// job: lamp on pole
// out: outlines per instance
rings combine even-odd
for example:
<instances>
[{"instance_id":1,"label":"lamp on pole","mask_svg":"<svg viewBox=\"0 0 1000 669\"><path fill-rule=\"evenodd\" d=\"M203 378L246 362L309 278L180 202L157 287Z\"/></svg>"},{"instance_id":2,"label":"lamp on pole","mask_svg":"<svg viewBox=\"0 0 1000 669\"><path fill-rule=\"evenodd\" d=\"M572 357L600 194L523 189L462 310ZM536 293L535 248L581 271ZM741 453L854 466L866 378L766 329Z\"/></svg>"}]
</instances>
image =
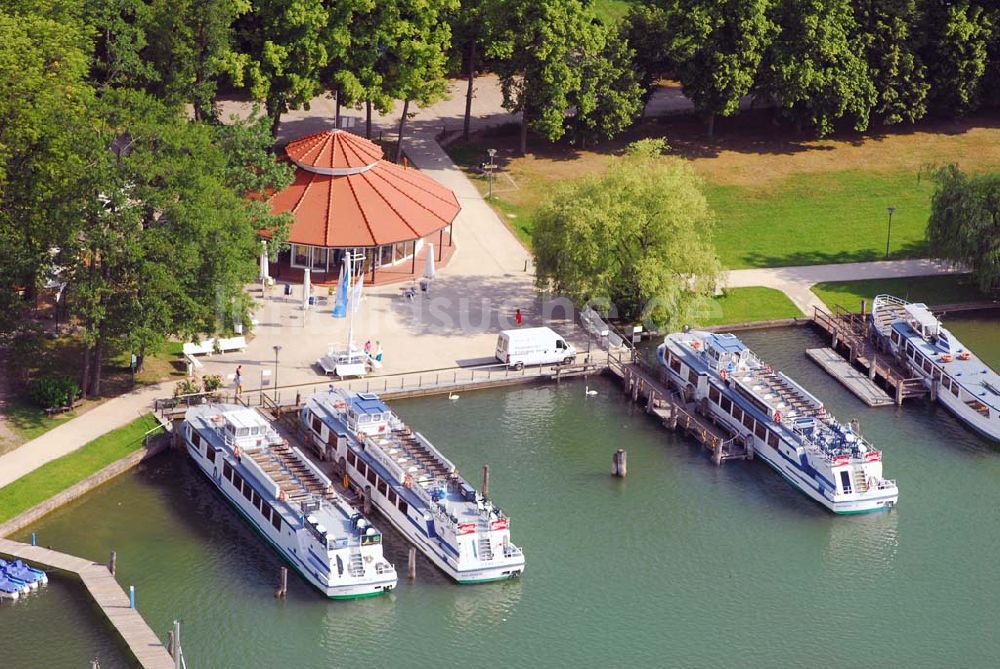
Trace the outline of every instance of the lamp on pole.
<instances>
[{"instance_id":1,"label":"lamp on pole","mask_svg":"<svg viewBox=\"0 0 1000 669\"><path fill-rule=\"evenodd\" d=\"M493 176L495 168L494 158L497 152L497 150L493 148L487 150L490 160L488 167L488 174L489 190L488 199L492 201L493 193L492 195L493 185Z\"/></svg>"},{"instance_id":2,"label":"lamp on pole","mask_svg":"<svg viewBox=\"0 0 1000 669\"><path fill-rule=\"evenodd\" d=\"M896 209L894 206L887 207L888 217L888 222L887 239L886 246L885 259L889 258L890 245L892 216Z\"/></svg>"},{"instance_id":3,"label":"lamp on pole","mask_svg":"<svg viewBox=\"0 0 1000 669\"><path fill-rule=\"evenodd\" d=\"M278 355L283 346L277 345L272 346L275 355L274 378L274 388L275 404L279 403L278 402L278 397L277 393L278 381L277 373L278 369Z\"/></svg>"}]
</instances>

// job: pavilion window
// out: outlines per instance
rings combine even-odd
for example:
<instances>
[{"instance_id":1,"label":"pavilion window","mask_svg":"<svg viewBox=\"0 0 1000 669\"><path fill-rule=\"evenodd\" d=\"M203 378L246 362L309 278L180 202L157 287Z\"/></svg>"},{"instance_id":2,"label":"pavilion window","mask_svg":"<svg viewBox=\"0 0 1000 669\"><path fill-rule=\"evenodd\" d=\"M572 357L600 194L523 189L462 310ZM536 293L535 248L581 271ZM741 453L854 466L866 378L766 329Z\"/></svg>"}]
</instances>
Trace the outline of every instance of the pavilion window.
<instances>
[{"instance_id":1,"label":"pavilion window","mask_svg":"<svg viewBox=\"0 0 1000 669\"><path fill-rule=\"evenodd\" d=\"M305 245L297 244L292 244L292 265L303 266L309 266L310 262L310 247Z\"/></svg>"},{"instance_id":2,"label":"pavilion window","mask_svg":"<svg viewBox=\"0 0 1000 669\"><path fill-rule=\"evenodd\" d=\"M394 263L393 252L393 244L381 246L379 250L380 254L379 265L390 265Z\"/></svg>"}]
</instances>

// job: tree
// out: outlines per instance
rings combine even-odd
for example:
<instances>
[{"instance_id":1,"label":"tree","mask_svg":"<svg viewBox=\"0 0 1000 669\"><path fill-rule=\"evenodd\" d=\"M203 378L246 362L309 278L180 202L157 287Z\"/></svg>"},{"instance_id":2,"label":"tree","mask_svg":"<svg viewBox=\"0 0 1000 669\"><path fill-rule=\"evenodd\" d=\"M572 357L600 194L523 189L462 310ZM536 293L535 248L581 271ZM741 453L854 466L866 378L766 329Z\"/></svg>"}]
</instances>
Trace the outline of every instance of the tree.
<instances>
[{"instance_id":1,"label":"tree","mask_svg":"<svg viewBox=\"0 0 1000 669\"><path fill-rule=\"evenodd\" d=\"M456 11L452 14L450 22L453 42L452 46L467 80L466 100L463 124L463 137L467 142L470 136L472 103L474 95L474 84L483 45L490 41L490 19L492 15L487 4L492 0L462 0Z\"/></svg>"},{"instance_id":2,"label":"tree","mask_svg":"<svg viewBox=\"0 0 1000 669\"><path fill-rule=\"evenodd\" d=\"M763 55L772 41L777 30L768 13L773 0L678 0L671 23L677 26L679 77L685 93L692 101L697 112L706 117L709 137L713 135L715 115L731 116L739 110L741 100L753 89Z\"/></svg>"},{"instance_id":3,"label":"tree","mask_svg":"<svg viewBox=\"0 0 1000 669\"><path fill-rule=\"evenodd\" d=\"M265 103L266 111L271 121L271 133L276 137L282 114L290 109L302 107L308 109L309 102L322 91L320 76L329 59L323 37L328 17L323 0L252 0L252 10L238 19L235 25L239 55L234 56L233 77L236 85L247 85L252 97Z\"/></svg>"},{"instance_id":4,"label":"tree","mask_svg":"<svg viewBox=\"0 0 1000 669\"><path fill-rule=\"evenodd\" d=\"M102 87L127 87L140 88L157 79L157 73L142 53L148 44L147 30L151 22L150 6L142 0L86 0L84 7L84 17L88 25L94 28L96 36L91 73L91 77L95 84Z\"/></svg>"},{"instance_id":5,"label":"tree","mask_svg":"<svg viewBox=\"0 0 1000 669\"><path fill-rule=\"evenodd\" d=\"M238 67L238 60L232 49L232 26L237 17L249 11L249 0L152 0L150 7L150 42L147 53L158 75L151 89L161 99L192 104L196 121L215 117L214 103L218 80L221 75Z\"/></svg>"},{"instance_id":6,"label":"tree","mask_svg":"<svg viewBox=\"0 0 1000 669\"><path fill-rule=\"evenodd\" d=\"M533 242L538 286L568 297L578 304L611 302L619 317L630 320L640 318L657 327L672 329L693 321L713 289L720 267L711 239L713 215L700 189L701 182L689 164L679 159L660 155L664 146L661 140L645 140L632 145L627 155L616 160L603 176L586 177L564 186L540 207L536 218Z\"/></svg>"},{"instance_id":7,"label":"tree","mask_svg":"<svg viewBox=\"0 0 1000 669\"><path fill-rule=\"evenodd\" d=\"M946 3L933 1L925 2L922 56L928 67L928 80L930 84L929 102L932 109L940 114L959 115L974 110L979 103L980 85L986 69L987 57L987 43L990 33L988 17L982 7L966 0Z\"/></svg>"},{"instance_id":8,"label":"tree","mask_svg":"<svg viewBox=\"0 0 1000 669\"><path fill-rule=\"evenodd\" d=\"M663 77L674 72L676 61L675 55L676 37L672 19L666 8L653 4L640 3L631 5L620 26L621 37L634 52L633 63L635 73L645 92L644 103L648 101L657 81Z\"/></svg>"},{"instance_id":9,"label":"tree","mask_svg":"<svg viewBox=\"0 0 1000 669\"><path fill-rule=\"evenodd\" d=\"M857 34L857 28L848 0L812 0L804 3L797 0L778 0L774 17L780 31L763 58L756 94L774 102L800 128L804 123L812 126L821 137L832 132L834 123L844 117L850 117L856 130L866 130L876 94Z\"/></svg>"},{"instance_id":10,"label":"tree","mask_svg":"<svg viewBox=\"0 0 1000 669\"><path fill-rule=\"evenodd\" d=\"M916 51L916 42L913 35L913 28L918 25L917 0L865 0L856 4L857 18L863 35L866 57L877 96L873 111L887 126L904 122L914 123L926 115L926 99L929 87L926 81L926 68Z\"/></svg>"},{"instance_id":11,"label":"tree","mask_svg":"<svg viewBox=\"0 0 1000 669\"><path fill-rule=\"evenodd\" d=\"M89 39L84 25L71 17L55 18L29 13L9 14L0 10L0 183L0 244L4 253L0 268L0 331L18 326L18 293L31 298L47 273L59 263L57 255L71 237L76 214L67 203L80 188L80 179L89 169L78 149L88 131L87 111L94 94L87 82Z\"/></svg>"},{"instance_id":12,"label":"tree","mask_svg":"<svg viewBox=\"0 0 1000 669\"><path fill-rule=\"evenodd\" d=\"M1000 287L1000 174L965 175L954 164L936 171L935 176L936 185L927 230L927 237L931 251L936 256L970 268L978 286L984 292Z\"/></svg>"},{"instance_id":13,"label":"tree","mask_svg":"<svg viewBox=\"0 0 1000 669\"><path fill-rule=\"evenodd\" d=\"M583 54L580 65L582 71L580 88L569 96L574 109L570 122L576 141L584 142L610 139L630 127L640 112L643 102L643 89L636 79L631 61L634 53L623 40L618 39L615 30L599 26L594 28L604 33L599 49L595 52Z\"/></svg>"},{"instance_id":14,"label":"tree","mask_svg":"<svg viewBox=\"0 0 1000 669\"><path fill-rule=\"evenodd\" d=\"M380 7L385 17L382 24L392 29L386 31L387 42L382 65L386 73L384 90L395 99L404 101L398 129L395 161L401 161L405 123L408 118L410 102L415 102L420 106L427 106L444 97L447 92L447 48L451 38L450 27L446 20L448 12L457 7L457 0L380 0Z\"/></svg>"},{"instance_id":15,"label":"tree","mask_svg":"<svg viewBox=\"0 0 1000 669\"><path fill-rule=\"evenodd\" d=\"M580 65L581 53L596 53L601 34L595 29L591 14L579 0L510 0L496 5L491 23L495 27L487 49L488 56L495 59L495 67L500 80L505 110L522 113L520 151L524 155L527 149L527 133L529 128L555 142L565 133L565 117L571 103L571 96L581 88L582 72Z\"/></svg>"}]
</instances>

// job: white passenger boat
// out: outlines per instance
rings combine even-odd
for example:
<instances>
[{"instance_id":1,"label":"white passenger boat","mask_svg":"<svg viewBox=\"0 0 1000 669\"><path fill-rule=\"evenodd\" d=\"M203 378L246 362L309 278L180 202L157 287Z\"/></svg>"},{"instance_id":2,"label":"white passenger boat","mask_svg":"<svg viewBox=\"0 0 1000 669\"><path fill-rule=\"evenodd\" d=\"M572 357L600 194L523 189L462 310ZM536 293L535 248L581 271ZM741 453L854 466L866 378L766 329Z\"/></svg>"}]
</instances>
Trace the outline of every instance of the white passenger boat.
<instances>
[{"instance_id":1,"label":"white passenger boat","mask_svg":"<svg viewBox=\"0 0 1000 669\"><path fill-rule=\"evenodd\" d=\"M330 481L305 455L282 439L264 417L256 411L236 405L217 404L197 406L186 411L182 434L192 459L257 532L281 554L304 579L332 599L349 599L377 595L390 591L397 583L396 570L383 556L381 533L336 493Z\"/></svg>"},{"instance_id":2,"label":"white passenger boat","mask_svg":"<svg viewBox=\"0 0 1000 669\"><path fill-rule=\"evenodd\" d=\"M971 428L991 439L1000 441L1000 376L967 348L945 328L923 303L913 303L888 295L879 295L874 299L871 316L874 327L896 356L907 361L914 374L918 375L940 403Z\"/></svg>"},{"instance_id":3,"label":"white passenger boat","mask_svg":"<svg viewBox=\"0 0 1000 669\"><path fill-rule=\"evenodd\" d=\"M735 335L692 332L669 334L657 350L657 356L675 385L682 390L689 401L702 403L702 411L740 436L757 459L762 459L776 470L793 486L835 513L841 514L866 512L889 508L897 502L898 490L895 482L883 478L882 453L863 438L855 427L839 423L825 409L824 405L790 378L761 361Z\"/></svg>"},{"instance_id":4,"label":"white passenger boat","mask_svg":"<svg viewBox=\"0 0 1000 669\"><path fill-rule=\"evenodd\" d=\"M420 434L413 432L374 394L354 393L333 389L309 397L300 415L303 426L309 431L314 446L324 459L336 460L354 484L363 489L376 508L411 542L445 573L460 583L478 583L512 578L523 573L525 561L522 551L510 541L509 519L502 510L478 492L461 477L457 469Z\"/></svg>"}]
</instances>

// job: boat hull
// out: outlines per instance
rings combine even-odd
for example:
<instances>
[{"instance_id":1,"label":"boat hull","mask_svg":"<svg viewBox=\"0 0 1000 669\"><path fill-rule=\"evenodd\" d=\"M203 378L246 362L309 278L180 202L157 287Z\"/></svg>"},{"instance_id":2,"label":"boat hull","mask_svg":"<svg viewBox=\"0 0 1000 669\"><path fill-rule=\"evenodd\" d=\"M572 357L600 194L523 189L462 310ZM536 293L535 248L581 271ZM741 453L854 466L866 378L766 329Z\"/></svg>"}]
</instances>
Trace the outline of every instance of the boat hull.
<instances>
[{"instance_id":1,"label":"boat hull","mask_svg":"<svg viewBox=\"0 0 1000 669\"><path fill-rule=\"evenodd\" d=\"M396 586L396 578L380 580L373 580L330 587L323 584L310 572L306 569L294 555L289 555L286 548L274 541L269 532L263 530L238 502L231 497L221 484L224 479L216 480L202 463L203 459L195 446L185 437L188 454L197 467L219 493L239 514L255 532L269 544L273 550L281 556L288 565L308 583L330 599L356 599L381 595L389 592Z\"/></svg>"}]
</instances>

